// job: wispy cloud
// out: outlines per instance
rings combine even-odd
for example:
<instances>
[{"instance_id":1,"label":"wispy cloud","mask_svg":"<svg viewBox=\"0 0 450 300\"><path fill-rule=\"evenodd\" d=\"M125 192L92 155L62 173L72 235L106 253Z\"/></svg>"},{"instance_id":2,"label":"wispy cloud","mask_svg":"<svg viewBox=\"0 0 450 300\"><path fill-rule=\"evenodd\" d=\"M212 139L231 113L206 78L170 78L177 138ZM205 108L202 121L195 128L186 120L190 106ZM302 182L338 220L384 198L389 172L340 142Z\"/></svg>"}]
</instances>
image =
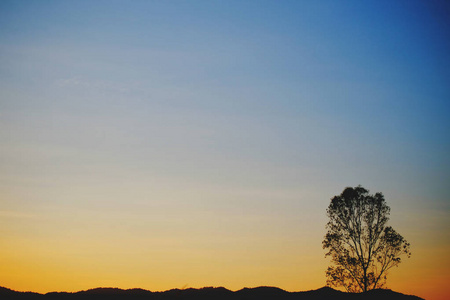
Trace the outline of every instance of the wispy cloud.
<instances>
[{"instance_id":1,"label":"wispy cloud","mask_svg":"<svg viewBox=\"0 0 450 300\"><path fill-rule=\"evenodd\" d=\"M0 210L0 218L17 219L35 219L39 218L39 215L35 213L20 212L7 210Z\"/></svg>"},{"instance_id":2,"label":"wispy cloud","mask_svg":"<svg viewBox=\"0 0 450 300\"><path fill-rule=\"evenodd\" d=\"M112 92L126 93L131 91L132 87L133 89L139 88L140 82L136 82L129 84L119 84L116 82L112 82L101 80L87 80L80 77L72 77L68 78L64 78L56 80L56 84L60 87L77 87L85 89L91 89L108 90Z\"/></svg>"}]
</instances>

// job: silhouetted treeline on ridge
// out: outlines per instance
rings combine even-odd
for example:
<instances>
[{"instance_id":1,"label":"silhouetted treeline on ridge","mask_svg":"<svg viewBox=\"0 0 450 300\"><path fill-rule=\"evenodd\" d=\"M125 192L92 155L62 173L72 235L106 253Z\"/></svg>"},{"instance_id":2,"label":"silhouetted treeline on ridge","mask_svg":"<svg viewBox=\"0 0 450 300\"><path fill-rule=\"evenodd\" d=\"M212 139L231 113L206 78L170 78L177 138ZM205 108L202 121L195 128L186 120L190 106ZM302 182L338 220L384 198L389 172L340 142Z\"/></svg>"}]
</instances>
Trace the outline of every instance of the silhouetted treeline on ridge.
<instances>
[{"instance_id":1,"label":"silhouetted treeline on ridge","mask_svg":"<svg viewBox=\"0 0 450 300\"><path fill-rule=\"evenodd\" d=\"M385 289L372 290L364 293L345 293L328 287L324 287L316 290L301 292L288 292L275 287L268 287L246 288L234 292L222 287L208 287L197 289L190 288L186 289L174 289L163 292L153 292L141 289L98 288L71 293L63 292L52 292L44 294L29 292L18 292L6 288L0 287L0 299L137 299L160 300L248 300L267 300L271 299L278 300L323 300L327 299L350 300L370 300L381 299L386 300L390 299L395 300L419 300L423 298L415 296L406 295Z\"/></svg>"}]
</instances>

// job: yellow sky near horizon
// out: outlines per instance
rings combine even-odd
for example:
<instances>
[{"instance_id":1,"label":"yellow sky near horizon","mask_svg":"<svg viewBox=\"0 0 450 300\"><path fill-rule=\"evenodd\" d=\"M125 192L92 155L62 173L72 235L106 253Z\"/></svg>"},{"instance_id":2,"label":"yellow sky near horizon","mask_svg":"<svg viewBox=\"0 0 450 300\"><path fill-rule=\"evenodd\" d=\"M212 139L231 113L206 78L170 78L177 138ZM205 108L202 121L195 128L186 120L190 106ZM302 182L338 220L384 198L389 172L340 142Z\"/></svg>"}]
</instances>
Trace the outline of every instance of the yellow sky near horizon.
<instances>
[{"instance_id":1,"label":"yellow sky near horizon","mask_svg":"<svg viewBox=\"0 0 450 300\"><path fill-rule=\"evenodd\" d=\"M54 291L76 291L99 287L142 288L153 291L161 291L174 288L222 286L235 291L244 287L276 286L289 291L298 291L316 289L325 285L324 273L329 261L325 258L321 245L326 217L314 214L303 220L281 218L275 214L245 214L239 215L211 213L206 211L194 213L185 207L177 211L166 208L158 218L158 212L132 215L125 211L63 211L52 210L50 214L39 212L22 213L10 211L0 211L0 224L2 229L0 256L0 280L2 286L21 291L31 291L43 293ZM449 291L446 282L450 277L447 266L450 261L446 254L450 248L445 240L445 234L437 233L433 236L424 237L427 232L413 231L404 233L398 229L412 244L412 256L390 272L387 287L401 293L418 295L426 299L445 299Z\"/></svg>"}]
</instances>

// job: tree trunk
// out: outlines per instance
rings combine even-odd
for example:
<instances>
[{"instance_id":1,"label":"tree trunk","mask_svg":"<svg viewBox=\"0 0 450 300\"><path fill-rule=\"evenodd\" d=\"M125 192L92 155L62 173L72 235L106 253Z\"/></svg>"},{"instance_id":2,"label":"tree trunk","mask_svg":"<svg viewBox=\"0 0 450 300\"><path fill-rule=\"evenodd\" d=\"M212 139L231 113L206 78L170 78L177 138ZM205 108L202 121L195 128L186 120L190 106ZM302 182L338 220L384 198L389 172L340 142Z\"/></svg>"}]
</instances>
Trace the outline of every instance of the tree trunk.
<instances>
[{"instance_id":1,"label":"tree trunk","mask_svg":"<svg viewBox=\"0 0 450 300\"><path fill-rule=\"evenodd\" d=\"M367 277L367 270L368 269L364 268L364 275L363 279L364 283L364 292L367 292L367 287L368 289L367 284L367 280L368 282Z\"/></svg>"}]
</instances>

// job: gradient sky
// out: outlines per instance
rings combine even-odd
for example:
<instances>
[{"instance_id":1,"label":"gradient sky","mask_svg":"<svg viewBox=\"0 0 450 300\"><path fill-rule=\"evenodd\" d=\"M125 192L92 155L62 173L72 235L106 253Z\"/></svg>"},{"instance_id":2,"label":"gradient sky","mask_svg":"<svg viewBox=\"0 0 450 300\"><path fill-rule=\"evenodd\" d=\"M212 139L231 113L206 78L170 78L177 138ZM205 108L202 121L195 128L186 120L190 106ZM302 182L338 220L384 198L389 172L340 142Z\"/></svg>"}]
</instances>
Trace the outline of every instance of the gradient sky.
<instances>
[{"instance_id":1,"label":"gradient sky","mask_svg":"<svg viewBox=\"0 0 450 300\"><path fill-rule=\"evenodd\" d=\"M450 155L450 8L447 1L7 1L2 0L0 10L0 285L23 291L73 291L101 286L128 288L139 287L155 291L186 287L223 286L233 290L267 284L292 291L315 289L325 285L325 270L329 262L321 245L325 232L326 210L331 198L348 186L361 185L373 192L383 192L392 210L390 224L412 244L413 256L390 273L388 288L428 299L443 299L450 294Z\"/></svg>"}]
</instances>

